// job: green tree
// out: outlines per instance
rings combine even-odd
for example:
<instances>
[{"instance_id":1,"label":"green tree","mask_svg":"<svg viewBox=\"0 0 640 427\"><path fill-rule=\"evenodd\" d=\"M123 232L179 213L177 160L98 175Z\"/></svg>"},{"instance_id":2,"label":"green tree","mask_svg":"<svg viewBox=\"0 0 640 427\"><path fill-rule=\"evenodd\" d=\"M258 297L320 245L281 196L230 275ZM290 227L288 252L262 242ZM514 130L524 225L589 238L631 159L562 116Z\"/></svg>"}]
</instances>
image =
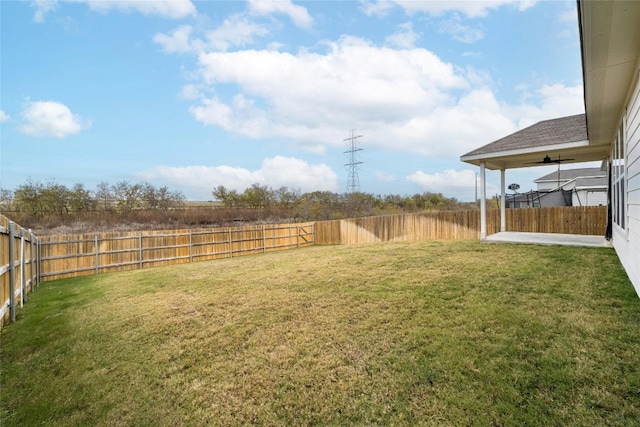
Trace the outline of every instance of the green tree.
<instances>
[{"instance_id":1,"label":"green tree","mask_svg":"<svg viewBox=\"0 0 640 427\"><path fill-rule=\"evenodd\" d=\"M241 197L239 193L235 190L228 190L222 185L216 186L212 192L215 199L222 202L225 207L230 208L238 207L241 201Z\"/></svg>"},{"instance_id":2,"label":"green tree","mask_svg":"<svg viewBox=\"0 0 640 427\"><path fill-rule=\"evenodd\" d=\"M66 186L56 183L53 181L46 184L42 190L40 197L41 197L44 213L62 216L69 213L69 207L70 191Z\"/></svg>"},{"instance_id":3,"label":"green tree","mask_svg":"<svg viewBox=\"0 0 640 427\"><path fill-rule=\"evenodd\" d=\"M276 190L272 193L275 201L277 203L282 207L288 209L292 208L294 204L298 202L301 196L300 194L300 190L296 190L290 189L285 186L283 186Z\"/></svg>"},{"instance_id":4,"label":"green tree","mask_svg":"<svg viewBox=\"0 0 640 427\"><path fill-rule=\"evenodd\" d=\"M242 193L241 200L249 207L255 209L266 208L270 207L274 199L273 192L270 188L266 186L262 186L258 183L254 183L251 187L247 189Z\"/></svg>"},{"instance_id":5,"label":"green tree","mask_svg":"<svg viewBox=\"0 0 640 427\"><path fill-rule=\"evenodd\" d=\"M69 193L69 206L72 212L77 213L86 212L94 209L96 202L91 195L91 193L87 188L86 190L82 183L76 183L73 187Z\"/></svg>"},{"instance_id":6,"label":"green tree","mask_svg":"<svg viewBox=\"0 0 640 427\"><path fill-rule=\"evenodd\" d=\"M39 182L35 182L29 178L26 183L19 185L14 191L14 202L16 210L22 215L39 217L44 214L41 197L44 186Z\"/></svg>"}]
</instances>

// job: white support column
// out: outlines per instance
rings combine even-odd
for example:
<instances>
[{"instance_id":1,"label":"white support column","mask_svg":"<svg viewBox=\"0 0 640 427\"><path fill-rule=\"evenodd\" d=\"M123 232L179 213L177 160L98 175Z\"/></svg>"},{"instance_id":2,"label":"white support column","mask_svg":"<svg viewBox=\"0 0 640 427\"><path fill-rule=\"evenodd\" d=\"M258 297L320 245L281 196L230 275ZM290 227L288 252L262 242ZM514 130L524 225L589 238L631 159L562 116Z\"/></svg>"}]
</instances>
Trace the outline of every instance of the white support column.
<instances>
[{"instance_id":1,"label":"white support column","mask_svg":"<svg viewBox=\"0 0 640 427\"><path fill-rule=\"evenodd\" d=\"M480 202L481 215L480 222L480 239L482 240L486 239L487 235L486 218L486 181L485 162L481 161L480 164L480 185L481 189Z\"/></svg>"},{"instance_id":2,"label":"white support column","mask_svg":"<svg viewBox=\"0 0 640 427\"><path fill-rule=\"evenodd\" d=\"M506 231L506 212L505 189L505 169L500 169L501 177L501 200L500 207L501 211L500 216L501 220L500 229L501 233Z\"/></svg>"}]
</instances>

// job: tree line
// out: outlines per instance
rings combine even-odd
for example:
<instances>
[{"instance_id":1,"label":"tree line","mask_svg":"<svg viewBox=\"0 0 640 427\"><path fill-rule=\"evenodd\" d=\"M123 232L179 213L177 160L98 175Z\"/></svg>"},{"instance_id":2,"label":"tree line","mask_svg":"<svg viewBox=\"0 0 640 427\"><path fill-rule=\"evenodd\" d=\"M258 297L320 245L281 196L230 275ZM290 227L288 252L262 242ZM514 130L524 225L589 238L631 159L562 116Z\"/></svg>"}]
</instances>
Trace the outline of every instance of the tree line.
<instances>
[{"instance_id":1,"label":"tree line","mask_svg":"<svg viewBox=\"0 0 640 427\"><path fill-rule=\"evenodd\" d=\"M211 195L226 208L238 208L261 209L280 208L293 212L294 218L302 220L319 220L389 214L403 212L467 209L476 208L474 203L459 202L456 198L448 198L439 193L426 192L409 196L391 195L376 195L362 192L340 193L325 191L319 191L303 193L299 190L286 187L281 187L277 189L258 184L254 184L241 193L235 190L231 190L222 185L215 187Z\"/></svg>"},{"instance_id":2,"label":"tree line","mask_svg":"<svg viewBox=\"0 0 640 427\"><path fill-rule=\"evenodd\" d=\"M79 182L70 187L51 181L46 183L30 180L12 190L0 190L0 213L28 228L32 227L43 232L61 225L70 226L76 224L79 229L107 229L111 228L126 229L134 227L155 228L184 228L233 225L239 221L252 223L327 220L412 212L465 209L474 209L476 204L463 202L435 193L427 192L408 196L392 195L376 195L361 192L341 193L318 191L303 193L299 190L287 187L273 188L255 183L241 192L221 185L214 187L211 192L212 199L203 203L187 202L183 193L164 187L157 188L146 182L133 183L122 181L112 184L102 182L93 189L89 189Z\"/></svg>"},{"instance_id":3,"label":"tree line","mask_svg":"<svg viewBox=\"0 0 640 427\"><path fill-rule=\"evenodd\" d=\"M71 216L98 210L126 213L137 209L166 210L182 206L185 198L181 192L171 190L166 187L157 188L147 182L135 183L121 181L113 185L101 181L93 192L80 183L74 184L71 188L53 181L44 183L30 179L13 190L0 189L0 210L4 213L15 213L22 217Z\"/></svg>"}]
</instances>

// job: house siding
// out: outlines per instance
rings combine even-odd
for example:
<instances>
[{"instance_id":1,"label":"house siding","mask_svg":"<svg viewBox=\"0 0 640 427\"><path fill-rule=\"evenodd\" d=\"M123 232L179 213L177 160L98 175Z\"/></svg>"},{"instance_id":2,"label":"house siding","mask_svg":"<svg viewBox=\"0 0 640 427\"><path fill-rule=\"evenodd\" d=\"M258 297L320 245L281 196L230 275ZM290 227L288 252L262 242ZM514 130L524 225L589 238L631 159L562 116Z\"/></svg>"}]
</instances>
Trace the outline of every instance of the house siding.
<instances>
[{"instance_id":1,"label":"house siding","mask_svg":"<svg viewBox=\"0 0 640 427\"><path fill-rule=\"evenodd\" d=\"M572 202L573 206L592 206L607 205L607 195L606 190L578 190L573 194L572 198Z\"/></svg>"},{"instance_id":2,"label":"house siding","mask_svg":"<svg viewBox=\"0 0 640 427\"><path fill-rule=\"evenodd\" d=\"M614 224L613 244L620 259L638 295L640 295L640 86L637 79L626 111L624 132L626 178L625 192L626 212L627 220L624 229Z\"/></svg>"}]
</instances>

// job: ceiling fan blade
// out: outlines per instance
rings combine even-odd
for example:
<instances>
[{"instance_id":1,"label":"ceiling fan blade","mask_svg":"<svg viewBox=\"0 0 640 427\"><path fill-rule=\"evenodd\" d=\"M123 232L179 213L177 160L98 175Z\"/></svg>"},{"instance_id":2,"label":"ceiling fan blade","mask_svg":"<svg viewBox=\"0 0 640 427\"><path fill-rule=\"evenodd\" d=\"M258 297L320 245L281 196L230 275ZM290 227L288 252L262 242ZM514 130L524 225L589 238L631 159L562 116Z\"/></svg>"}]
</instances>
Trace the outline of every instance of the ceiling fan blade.
<instances>
[{"instance_id":1,"label":"ceiling fan blade","mask_svg":"<svg viewBox=\"0 0 640 427\"><path fill-rule=\"evenodd\" d=\"M542 161L534 162L529 162L525 164L558 164L562 162L576 160L573 158L560 159L562 158L555 159L551 159L547 154L543 159Z\"/></svg>"}]
</instances>

